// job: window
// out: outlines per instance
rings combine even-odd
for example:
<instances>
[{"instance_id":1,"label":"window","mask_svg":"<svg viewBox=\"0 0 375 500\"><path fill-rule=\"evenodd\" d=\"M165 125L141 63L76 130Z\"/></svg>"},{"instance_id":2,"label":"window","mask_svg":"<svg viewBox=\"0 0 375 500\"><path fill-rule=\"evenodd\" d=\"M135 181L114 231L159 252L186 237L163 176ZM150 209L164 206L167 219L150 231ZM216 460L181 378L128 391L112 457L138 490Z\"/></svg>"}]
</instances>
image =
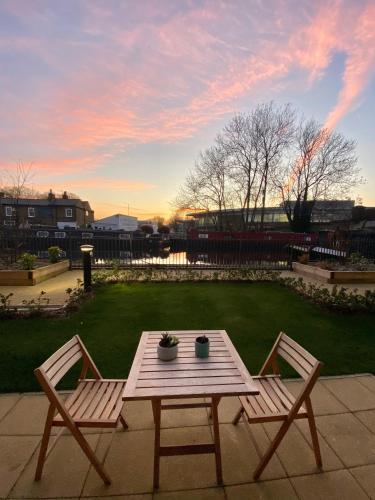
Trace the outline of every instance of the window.
<instances>
[{"instance_id":1,"label":"window","mask_svg":"<svg viewBox=\"0 0 375 500\"><path fill-rule=\"evenodd\" d=\"M6 206L5 209L5 214L7 217L11 217L13 213L13 208L10 206Z\"/></svg>"},{"instance_id":2,"label":"window","mask_svg":"<svg viewBox=\"0 0 375 500\"><path fill-rule=\"evenodd\" d=\"M122 240L130 240L131 238L130 234L119 234L119 239Z\"/></svg>"},{"instance_id":3,"label":"window","mask_svg":"<svg viewBox=\"0 0 375 500\"><path fill-rule=\"evenodd\" d=\"M54 235L55 238L65 238L66 236L66 232L62 232L63 231L59 232L55 232Z\"/></svg>"},{"instance_id":4,"label":"window","mask_svg":"<svg viewBox=\"0 0 375 500\"><path fill-rule=\"evenodd\" d=\"M28 207L28 216L29 218L34 217L35 217L35 208L33 207Z\"/></svg>"},{"instance_id":5,"label":"window","mask_svg":"<svg viewBox=\"0 0 375 500\"><path fill-rule=\"evenodd\" d=\"M202 233L198 235L198 238L201 239L208 239L208 234L202 234Z\"/></svg>"},{"instance_id":6,"label":"window","mask_svg":"<svg viewBox=\"0 0 375 500\"><path fill-rule=\"evenodd\" d=\"M4 225L13 226L15 225L15 221L13 220L4 220Z\"/></svg>"},{"instance_id":7,"label":"window","mask_svg":"<svg viewBox=\"0 0 375 500\"><path fill-rule=\"evenodd\" d=\"M92 239L93 237L93 233L83 232L81 235L82 239Z\"/></svg>"},{"instance_id":8,"label":"window","mask_svg":"<svg viewBox=\"0 0 375 500\"><path fill-rule=\"evenodd\" d=\"M73 210L70 208L66 208L65 211L65 216L68 217L73 217Z\"/></svg>"},{"instance_id":9,"label":"window","mask_svg":"<svg viewBox=\"0 0 375 500\"><path fill-rule=\"evenodd\" d=\"M49 232L47 231L37 231L36 234L37 237L41 238L45 238L49 237Z\"/></svg>"}]
</instances>

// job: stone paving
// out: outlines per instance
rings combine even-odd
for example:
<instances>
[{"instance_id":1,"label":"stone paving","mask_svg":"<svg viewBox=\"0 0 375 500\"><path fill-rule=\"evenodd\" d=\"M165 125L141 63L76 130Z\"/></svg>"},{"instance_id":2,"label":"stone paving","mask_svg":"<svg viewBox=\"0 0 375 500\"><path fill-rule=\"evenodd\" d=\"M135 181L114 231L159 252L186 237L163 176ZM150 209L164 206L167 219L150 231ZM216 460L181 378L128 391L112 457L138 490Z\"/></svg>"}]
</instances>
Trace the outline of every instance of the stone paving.
<instances>
[{"instance_id":1,"label":"stone paving","mask_svg":"<svg viewBox=\"0 0 375 500\"><path fill-rule=\"evenodd\" d=\"M224 398L219 407L223 464L224 487L216 487L213 455L201 455L181 457L165 457L161 459L161 478L159 492L152 492L153 442L153 422L150 402L134 402L126 404L123 411L130 427L128 431L117 430L105 463L112 480L111 486L105 486L94 471L70 434L63 435L47 461L41 482L33 482L37 454L48 404L45 396L40 394L8 394L0 396L0 498L51 498L66 499L118 498L132 500L175 500L307 499L324 499L357 500L375 498L375 378L372 374L349 377L321 378L315 387L312 398L321 446L324 467L322 472L316 468L312 451L308 444L309 435L306 422L301 420L292 426L264 473L261 481L255 483L251 477L258 459L244 422L234 427L230 422L238 407L237 398ZM191 443L212 438L212 433L206 409L166 411L162 419L162 443L167 444L180 444L187 441ZM262 451L276 431L278 423L253 425L253 432ZM100 457L111 436L111 432L92 429L87 432L87 438ZM297 394L302 381L292 380L287 382L290 392Z\"/></svg>"},{"instance_id":2,"label":"stone paving","mask_svg":"<svg viewBox=\"0 0 375 500\"><path fill-rule=\"evenodd\" d=\"M47 293L46 297L50 298L50 305L63 305L67 298L66 289L70 287L72 288L77 285L77 279L83 279L83 274L82 270L74 270L65 272L55 277L33 286L0 286L0 293L6 295L10 293L14 294L11 300L11 305L16 306L21 305L23 300L29 300L37 298L42 290Z\"/></svg>"}]
</instances>

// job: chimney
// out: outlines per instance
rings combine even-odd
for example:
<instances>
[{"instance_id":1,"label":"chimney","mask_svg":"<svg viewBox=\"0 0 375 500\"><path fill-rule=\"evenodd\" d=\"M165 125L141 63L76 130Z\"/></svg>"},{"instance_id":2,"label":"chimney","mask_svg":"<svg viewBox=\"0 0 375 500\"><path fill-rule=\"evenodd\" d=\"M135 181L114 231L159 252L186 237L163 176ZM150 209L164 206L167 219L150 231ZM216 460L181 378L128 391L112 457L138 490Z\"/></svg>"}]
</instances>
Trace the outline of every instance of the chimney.
<instances>
[{"instance_id":1,"label":"chimney","mask_svg":"<svg viewBox=\"0 0 375 500\"><path fill-rule=\"evenodd\" d=\"M48 200L51 201L55 199L55 195L52 191L52 190L51 188L48 194Z\"/></svg>"},{"instance_id":2,"label":"chimney","mask_svg":"<svg viewBox=\"0 0 375 500\"><path fill-rule=\"evenodd\" d=\"M67 193L65 190L62 195L62 199L68 199L69 198Z\"/></svg>"}]
</instances>

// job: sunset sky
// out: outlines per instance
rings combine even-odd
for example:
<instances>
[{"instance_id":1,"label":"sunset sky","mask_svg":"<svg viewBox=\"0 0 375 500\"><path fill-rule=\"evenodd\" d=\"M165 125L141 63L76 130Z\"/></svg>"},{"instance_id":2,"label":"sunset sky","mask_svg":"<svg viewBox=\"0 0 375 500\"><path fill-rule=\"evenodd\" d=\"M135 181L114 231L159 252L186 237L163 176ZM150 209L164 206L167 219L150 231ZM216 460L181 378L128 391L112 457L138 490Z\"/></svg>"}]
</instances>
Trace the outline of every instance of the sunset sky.
<instances>
[{"instance_id":1,"label":"sunset sky","mask_svg":"<svg viewBox=\"0 0 375 500\"><path fill-rule=\"evenodd\" d=\"M33 185L39 189L70 190L90 201L97 217L128 211L141 218L169 214L172 200L201 149L209 146L222 127L236 112L250 110L254 105L271 99L281 104L290 102L304 113L358 141L359 165L368 183L354 190L353 197L361 196L365 205L375 205L375 0L232 0L228 1L138 0L0 0L0 171L13 168L18 160L34 164Z\"/></svg>"}]
</instances>

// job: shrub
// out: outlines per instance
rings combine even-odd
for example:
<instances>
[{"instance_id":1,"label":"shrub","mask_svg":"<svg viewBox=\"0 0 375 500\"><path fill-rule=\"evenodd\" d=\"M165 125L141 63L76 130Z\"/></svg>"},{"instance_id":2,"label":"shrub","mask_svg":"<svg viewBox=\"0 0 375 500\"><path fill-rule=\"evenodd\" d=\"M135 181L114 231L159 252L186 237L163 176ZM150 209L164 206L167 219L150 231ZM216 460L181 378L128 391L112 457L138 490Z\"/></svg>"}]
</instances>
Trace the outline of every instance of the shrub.
<instances>
[{"instance_id":1,"label":"shrub","mask_svg":"<svg viewBox=\"0 0 375 500\"><path fill-rule=\"evenodd\" d=\"M28 317L31 317L41 315L42 313L43 306L48 305L50 301L50 299L46 297L45 298L46 292L42 290L36 299L26 300L27 299L22 300L22 305L26 308L28 309Z\"/></svg>"},{"instance_id":2,"label":"shrub","mask_svg":"<svg viewBox=\"0 0 375 500\"><path fill-rule=\"evenodd\" d=\"M34 269L36 260L37 260L37 256L34 255L26 252L22 254L20 258L21 266L23 270L30 270Z\"/></svg>"},{"instance_id":3,"label":"shrub","mask_svg":"<svg viewBox=\"0 0 375 500\"><path fill-rule=\"evenodd\" d=\"M62 252L60 248L57 246L52 246L48 248L49 259L50 263L54 263L58 262L61 257Z\"/></svg>"}]
</instances>

